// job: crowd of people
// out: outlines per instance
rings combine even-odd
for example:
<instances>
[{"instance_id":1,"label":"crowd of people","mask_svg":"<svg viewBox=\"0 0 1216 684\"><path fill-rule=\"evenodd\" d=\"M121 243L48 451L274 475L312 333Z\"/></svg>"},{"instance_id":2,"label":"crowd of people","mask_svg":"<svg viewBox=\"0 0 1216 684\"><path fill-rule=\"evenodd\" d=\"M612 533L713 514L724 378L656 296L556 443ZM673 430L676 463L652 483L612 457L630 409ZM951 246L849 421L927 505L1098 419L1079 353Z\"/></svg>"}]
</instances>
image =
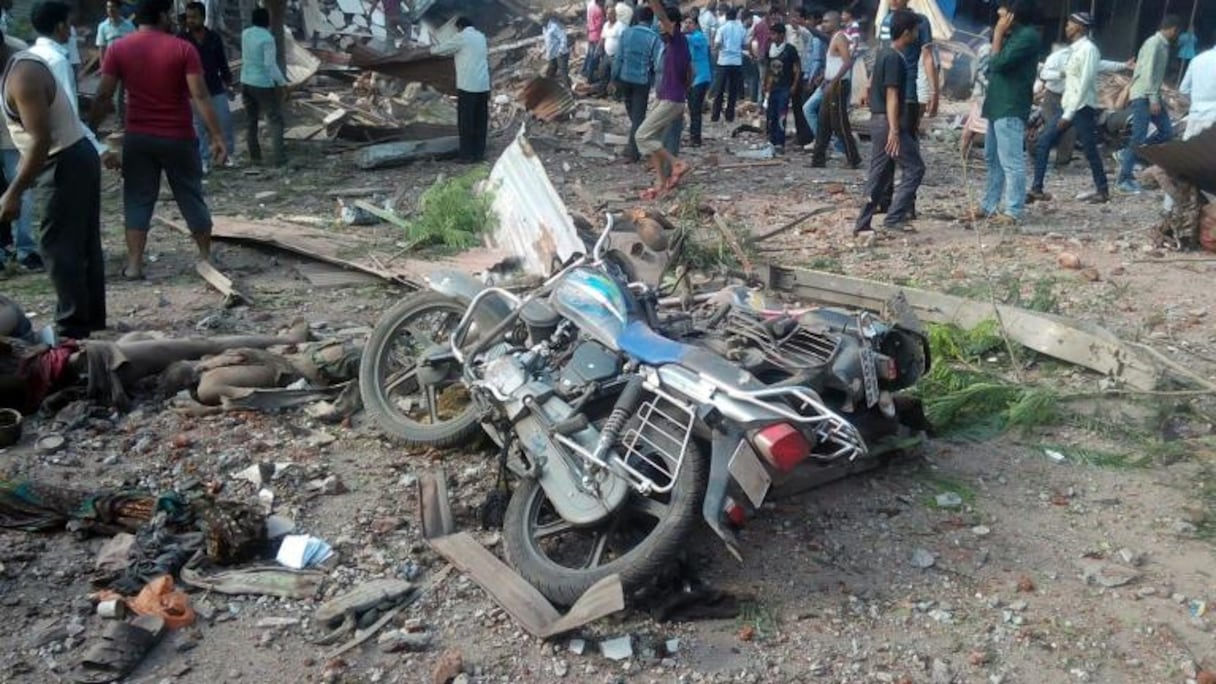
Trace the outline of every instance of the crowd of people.
<instances>
[{"instance_id":1,"label":"crowd of people","mask_svg":"<svg viewBox=\"0 0 1216 684\"><path fill-rule=\"evenodd\" d=\"M79 72L78 40L71 24L73 8L61 0L46 0L33 6L29 20L37 36L32 46L10 36L0 38L0 57L5 65L0 91L5 126L0 127L0 148L3 152L5 189L0 199L0 237L5 277L45 270L56 291L55 331L63 338L82 339L106 327L105 273L101 246L100 193L102 167L121 172L124 228L127 258L120 277L130 280L144 280L144 256L163 174L197 247L199 260L211 259L211 218L202 179L214 167L229 164L235 143L228 101L240 92L248 121L247 145L251 162L262 161L257 122L263 115L271 126L272 164L284 164L282 103L286 81L279 63L266 9L254 9L250 26L242 34L242 68L238 79L233 77L222 37L208 26L204 2L189 2L175 24L172 0L140 0L132 17L125 17L119 0L109 0L95 39L100 59L100 80L90 112L82 118L77 87ZM115 109L121 133L121 150L115 150L95 133Z\"/></svg>"},{"instance_id":2,"label":"crowd of people","mask_svg":"<svg viewBox=\"0 0 1216 684\"><path fill-rule=\"evenodd\" d=\"M830 151L837 150L847 168L860 168L864 160L850 123L855 69L864 58L869 65L869 87L858 99L870 114L870 148L864 204L854 229L869 241L914 228L917 189L926 172L919 145L923 118L936 116L941 96L940 69L929 18L908 9L908 0L889 0L889 10L875 25L876 46L863 39L858 8L824 12L812 7L758 11L721 2L695 8L682 16L676 7L651 0L641 7L624 0L606 7L603 0L588 0L586 18L586 56L581 74L591 84L602 84L624 103L630 126L626 156L632 162L648 156L656 182L641 194L646 200L672 191L690 166L677 157L686 120L688 145L702 145L702 116L708 108L711 122L734 122L740 101L750 101L764 108L766 135L775 155L785 154L790 141L811 154L810 167L826 167ZM1099 147L1098 73L1130 70L1130 140L1116 157L1115 193L1134 194L1143 190L1135 175L1140 147L1172 139L1171 115L1161 95L1174 47L1181 62L1180 88L1191 100L1188 132L1211 120L1213 70L1204 71L1193 26L1185 31L1179 18L1169 14L1133 59L1123 62L1104 61L1090 35L1096 22L1088 12L1072 13L1065 23L1065 42L1044 56L1041 27L1034 0L999 0L995 25L983 33L984 44L978 49L972 110L965 123L964 152L982 136L987 170L983 199L967 216L1012 225L1022 220L1025 204L1052 199L1045 187L1049 157L1057 149L1057 163L1067 163L1077 142L1092 173L1094 188L1077 199L1098 204L1110 200L1111 188ZM550 13L544 28L549 74L569 81L570 43L559 15ZM1037 86L1043 127L1029 134ZM881 226L873 223L877 214L885 214Z\"/></svg>"}]
</instances>

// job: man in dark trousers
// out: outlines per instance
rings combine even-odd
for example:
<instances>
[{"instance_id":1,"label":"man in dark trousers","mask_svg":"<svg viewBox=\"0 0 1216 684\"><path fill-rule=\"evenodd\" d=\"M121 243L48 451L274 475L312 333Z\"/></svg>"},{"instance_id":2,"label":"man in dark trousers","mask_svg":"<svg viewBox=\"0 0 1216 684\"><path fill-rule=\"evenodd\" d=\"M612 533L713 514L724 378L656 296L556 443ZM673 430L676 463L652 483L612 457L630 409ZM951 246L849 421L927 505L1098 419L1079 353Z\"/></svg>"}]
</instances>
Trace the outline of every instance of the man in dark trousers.
<instances>
[{"instance_id":1,"label":"man in dark trousers","mask_svg":"<svg viewBox=\"0 0 1216 684\"><path fill-rule=\"evenodd\" d=\"M230 69L224 43L218 32L208 29L205 24L206 12L204 2L193 1L186 5L186 29L180 36L194 45L198 51L210 100L224 134L224 141L231 154L235 147L233 125L229 104L229 99L233 82L233 76ZM201 117L195 111L194 118L194 129L199 142L198 147L204 174L211 170L210 138Z\"/></svg>"},{"instance_id":2,"label":"man in dark trousers","mask_svg":"<svg viewBox=\"0 0 1216 684\"><path fill-rule=\"evenodd\" d=\"M0 200L0 221L11 221L19 215L23 193L33 186L46 195L39 238L46 267L57 294L56 329L61 337L81 339L106 327L104 264L100 234L100 162L97 149L87 136L85 128L43 59L25 50L14 55L0 35L0 56L7 65L1 89L4 119L15 146L21 154L20 165ZM115 164L112 154L107 152L107 165Z\"/></svg>"},{"instance_id":3,"label":"man in dark trousers","mask_svg":"<svg viewBox=\"0 0 1216 684\"><path fill-rule=\"evenodd\" d=\"M470 20L460 16L455 22L458 32L454 37L430 48L433 55L453 56L455 63L457 92L459 147L458 161L462 163L476 163L485 160L488 120L490 78L488 64L488 47L485 35L476 29Z\"/></svg>"},{"instance_id":4,"label":"man in dark trousers","mask_svg":"<svg viewBox=\"0 0 1216 684\"><path fill-rule=\"evenodd\" d=\"M200 114L211 136L212 163L223 163L228 153L202 72L198 51L190 44L170 34L171 0L141 0L136 15L139 30L108 47L101 66L101 80L91 116L94 128L104 119L119 81L125 86L128 98L122 156L124 216L128 263L122 273L127 280L142 280L147 237L159 194L162 173L167 177L177 205L196 244L199 260L210 260L212 219L203 194L202 173L191 113L191 103Z\"/></svg>"},{"instance_id":5,"label":"man in dark trousers","mask_svg":"<svg viewBox=\"0 0 1216 684\"><path fill-rule=\"evenodd\" d=\"M909 116L906 106L906 83L910 75L902 53L917 40L918 20L916 15L906 10L895 10L890 29L891 45L881 50L876 59L870 87L869 102L871 113L871 152L865 190L867 200L855 224L854 235L863 235L867 244L876 239L889 239L896 230L908 230L906 221L917 191L926 170L919 151L919 143L911 127L913 116ZM870 222L883 199L885 186L892 183L895 165L900 167L902 176L896 188L881 231L875 231Z\"/></svg>"},{"instance_id":6,"label":"man in dark trousers","mask_svg":"<svg viewBox=\"0 0 1216 684\"><path fill-rule=\"evenodd\" d=\"M627 28L622 35L620 45L612 67L612 86L619 90L623 97L631 125L626 156L630 161L638 161L641 157L636 142L637 131L646 117L650 93L656 74L661 68L660 59L662 43L658 33L653 29L654 13L650 7L641 7L636 12L637 23Z\"/></svg>"}]
</instances>

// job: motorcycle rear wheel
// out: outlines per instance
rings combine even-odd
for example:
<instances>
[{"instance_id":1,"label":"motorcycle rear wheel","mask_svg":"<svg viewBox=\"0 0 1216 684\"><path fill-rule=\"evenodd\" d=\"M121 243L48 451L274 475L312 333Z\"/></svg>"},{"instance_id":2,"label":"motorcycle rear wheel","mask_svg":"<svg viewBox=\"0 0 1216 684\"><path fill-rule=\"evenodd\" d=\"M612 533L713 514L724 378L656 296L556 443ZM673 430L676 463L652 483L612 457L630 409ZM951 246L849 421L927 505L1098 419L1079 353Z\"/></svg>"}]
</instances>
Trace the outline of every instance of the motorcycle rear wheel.
<instances>
[{"instance_id":1,"label":"motorcycle rear wheel","mask_svg":"<svg viewBox=\"0 0 1216 684\"><path fill-rule=\"evenodd\" d=\"M448 337L467 308L466 302L426 290L413 295L397 303L383 315L370 336L361 360L359 380L364 407L375 422L393 441L411 447L449 448L465 444L474 437L480 428L476 409L459 377L456 361L451 361L452 369L442 380L442 385L419 385L415 373L417 359L426 349L447 343ZM428 323L427 317L432 317L427 330L414 330L413 327ZM395 369L394 362L402 367Z\"/></svg>"},{"instance_id":2,"label":"motorcycle rear wheel","mask_svg":"<svg viewBox=\"0 0 1216 684\"><path fill-rule=\"evenodd\" d=\"M668 495L645 497L633 490L615 513L594 526L577 528L557 516L544 490L535 478L523 478L513 492L504 517L503 536L505 554L511 565L531 584L556 605L570 606L597 581L618 573L627 594L646 585L671 569L700 516L709 466L694 442L690 442L672 490ZM582 567L575 568L552 557L554 540L560 547L562 540L557 537L574 540L569 546L590 542Z\"/></svg>"}]
</instances>

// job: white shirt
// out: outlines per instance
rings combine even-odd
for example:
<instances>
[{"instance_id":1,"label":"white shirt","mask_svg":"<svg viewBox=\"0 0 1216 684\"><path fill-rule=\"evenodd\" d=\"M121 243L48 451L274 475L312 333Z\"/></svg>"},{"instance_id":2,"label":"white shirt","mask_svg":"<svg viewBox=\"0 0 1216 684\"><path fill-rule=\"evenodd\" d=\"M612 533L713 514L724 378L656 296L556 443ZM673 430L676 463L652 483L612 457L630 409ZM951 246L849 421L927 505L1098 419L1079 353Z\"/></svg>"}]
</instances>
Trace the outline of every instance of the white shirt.
<instances>
[{"instance_id":1,"label":"white shirt","mask_svg":"<svg viewBox=\"0 0 1216 684\"><path fill-rule=\"evenodd\" d=\"M78 97L74 71L68 60L67 54L68 50L67 46L60 44L47 37L39 36L29 51L43 60L47 65L51 73L61 90L61 94L65 95L74 114L79 118ZM107 151L108 147L98 141L91 130L85 127L87 137L100 153Z\"/></svg>"},{"instance_id":2,"label":"white shirt","mask_svg":"<svg viewBox=\"0 0 1216 684\"><path fill-rule=\"evenodd\" d=\"M1195 57L1191 62L1178 90L1190 98L1191 103L1187 119L1187 127L1183 139L1191 139L1204 130L1216 124L1216 48L1210 48Z\"/></svg>"},{"instance_id":3,"label":"white shirt","mask_svg":"<svg viewBox=\"0 0 1216 684\"><path fill-rule=\"evenodd\" d=\"M701 10L698 19L698 25L711 45L713 45L716 31L719 27L717 16L707 7Z\"/></svg>"},{"instance_id":4,"label":"white shirt","mask_svg":"<svg viewBox=\"0 0 1216 684\"><path fill-rule=\"evenodd\" d=\"M602 33L603 42L606 55L613 58L618 52L621 38L625 28L624 24L620 20L610 23L606 23Z\"/></svg>"},{"instance_id":5,"label":"white shirt","mask_svg":"<svg viewBox=\"0 0 1216 684\"><path fill-rule=\"evenodd\" d=\"M431 48L431 54L444 56L449 55L454 56L457 88L465 92L481 93L490 91L490 79L488 65L488 48L486 36L473 27L469 26L463 29L452 38Z\"/></svg>"},{"instance_id":6,"label":"white shirt","mask_svg":"<svg viewBox=\"0 0 1216 684\"><path fill-rule=\"evenodd\" d=\"M1062 115L1063 119L1071 121L1077 111L1083 107L1097 108L1096 78L1100 59L1099 49L1084 35L1071 45L1071 53L1064 68L1065 88L1061 99Z\"/></svg>"},{"instance_id":7,"label":"white shirt","mask_svg":"<svg viewBox=\"0 0 1216 684\"><path fill-rule=\"evenodd\" d=\"M1071 54L1071 46L1064 46L1050 54L1039 71L1039 79L1043 82L1045 89L1057 95L1062 95L1065 87L1064 69ZM1126 65L1121 62L1103 59L1098 61L1098 73L1117 72L1126 70Z\"/></svg>"},{"instance_id":8,"label":"white shirt","mask_svg":"<svg viewBox=\"0 0 1216 684\"><path fill-rule=\"evenodd\" d=\"M67 44L67 56L69 64L73 67L79 66L82 62L79 50L79 42L75 27L71 26L69 40Z\"/></svg>"},{"instance_id":9,"label":"white shirt","mask_svg":"<svg viewBox=\"0 0 1216 684\"><path fill-rule=\"evenodd\" d=\"M617 2L614 7L618 23L622 25L622 31L631 25L634 11L633 6L626 2Z\"/></svg>"}]
</instances>

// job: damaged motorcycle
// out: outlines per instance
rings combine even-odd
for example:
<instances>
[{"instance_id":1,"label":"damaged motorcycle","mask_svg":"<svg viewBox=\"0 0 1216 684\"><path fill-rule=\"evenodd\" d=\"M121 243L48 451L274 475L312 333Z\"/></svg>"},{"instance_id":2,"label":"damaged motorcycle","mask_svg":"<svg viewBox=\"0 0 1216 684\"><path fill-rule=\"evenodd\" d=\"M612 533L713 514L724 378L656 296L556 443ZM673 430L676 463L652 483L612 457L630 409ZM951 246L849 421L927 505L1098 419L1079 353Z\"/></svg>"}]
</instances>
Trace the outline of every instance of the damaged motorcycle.
<instances>
[{"instance_id":1,"label":"damaged motorcycle","mask_svg":"<svg viewBox=\"0 0 1216 684\"><path fill-rule=\"evenodd\" d=\"M617 572L627 590L640 589L674 564L701 519L741 558L734 528L763 504L771 489L802 469L872 458L924 427L918 403L900 395L929 369L928 345L915 316L905 308L891 325L867 313L820 308L791 311L765 303L756 292L739 286L687 297L660 297L658 283L639 278L633 254L662 252L669 241L613 228L612 218L585 255L575 255L539 286L521 295L452 271L430 279L430 289L407 297L384 315L370 338L362 360L360 383L365 408L386 433L407 446L445 448L466 445L484 431L499 448L500 470L515 480L501 523L507 562L555 604L570 605L597 580Z\"/></svg>"}]
</instances>

